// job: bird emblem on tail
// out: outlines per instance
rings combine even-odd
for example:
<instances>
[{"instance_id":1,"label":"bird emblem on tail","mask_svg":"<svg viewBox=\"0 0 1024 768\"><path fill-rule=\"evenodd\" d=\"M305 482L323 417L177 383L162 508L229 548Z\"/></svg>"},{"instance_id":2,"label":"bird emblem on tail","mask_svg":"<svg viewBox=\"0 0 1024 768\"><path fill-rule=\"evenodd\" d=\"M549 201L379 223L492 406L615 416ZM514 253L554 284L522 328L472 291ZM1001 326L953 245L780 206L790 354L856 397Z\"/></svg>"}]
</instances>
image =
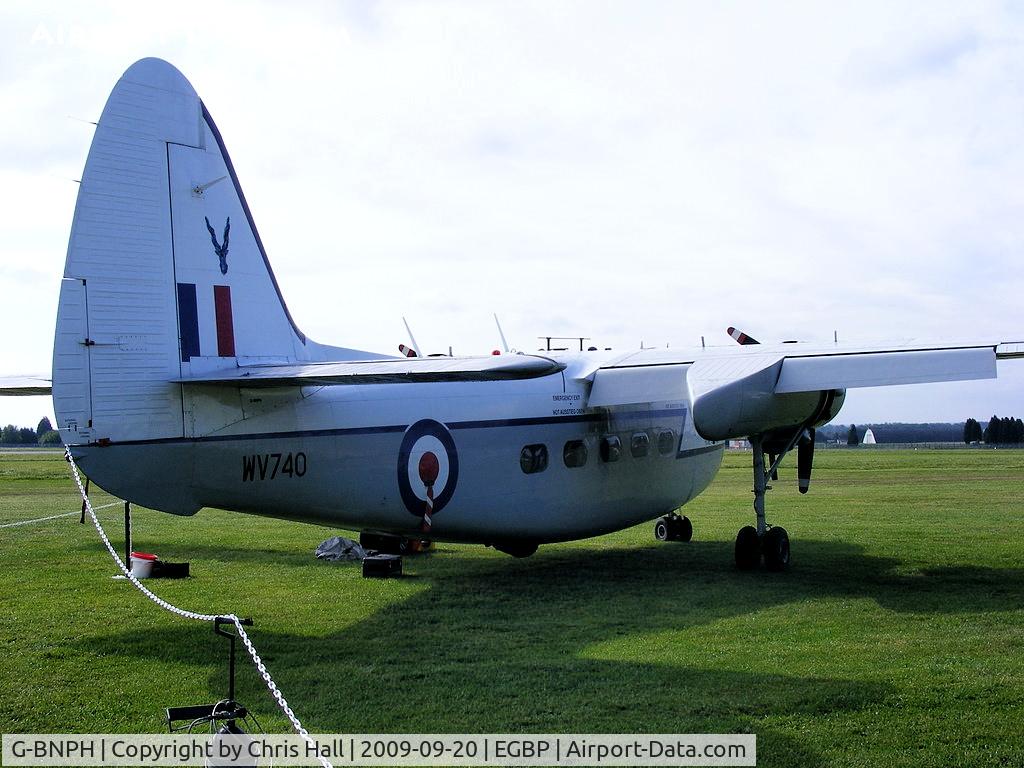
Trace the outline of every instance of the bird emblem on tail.
<instances>
[{"instance_id":1,"label":"bird emblem on tail","mask_svg":"<svg viewBox=\"0 0 1024 768\"><path fill-rule=\"evenodd\" d=\"M210 234L215 253L219 258L221 274L226 274L228 270L227 258L230 226L230 217L227 218L223 234L223 243L218 243L216 232L210 223L208 217L204 217L205 219L207 228Z\"/></svg>"}]
</instances>

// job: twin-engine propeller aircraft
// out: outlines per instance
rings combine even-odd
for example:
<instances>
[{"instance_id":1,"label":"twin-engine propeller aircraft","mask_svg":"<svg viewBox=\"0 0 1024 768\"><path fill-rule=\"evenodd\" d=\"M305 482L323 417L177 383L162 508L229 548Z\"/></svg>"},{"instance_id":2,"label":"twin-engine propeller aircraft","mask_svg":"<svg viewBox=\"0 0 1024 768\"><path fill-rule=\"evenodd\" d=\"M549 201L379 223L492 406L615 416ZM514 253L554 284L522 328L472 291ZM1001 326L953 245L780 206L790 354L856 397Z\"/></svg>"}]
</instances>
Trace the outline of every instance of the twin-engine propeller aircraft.
<instances>
[{"instance_id":1,"label":"twin-engine propeller aircraft","mask_svg":"<svg viewBox=\"0 0 1024 768\"><path fill-rule=\"evenodd\" d=\"M182 516L208 507L356 529L367 534L487 544L517 557L532 554L539 544L596 536L654 519L658 539L690 539L691 522L673 512L708 487L720 465L725 441L748 436L753 446L754 525L740 529L734 550L738 567L785 568L790 558L786 530L766 523L766 482L787 452L797 449L800 491L808 490L816 429L838 415L847 388L992 378L999 358L1024 356L1024 345L994 343L859 347L797 343L765 346L738 332L739 345L722 348L493 355L474 357L391 356L315 343L299 330L286 306L220 133L207 108L181 73L164 61L146 58L133 65L113 88L98 124L81 180L59 300L52 369L52 399L61 436L92 481L125 500ZM21 392L40 392L39 382L21 382Z\"/></svg>"}]
</instances>

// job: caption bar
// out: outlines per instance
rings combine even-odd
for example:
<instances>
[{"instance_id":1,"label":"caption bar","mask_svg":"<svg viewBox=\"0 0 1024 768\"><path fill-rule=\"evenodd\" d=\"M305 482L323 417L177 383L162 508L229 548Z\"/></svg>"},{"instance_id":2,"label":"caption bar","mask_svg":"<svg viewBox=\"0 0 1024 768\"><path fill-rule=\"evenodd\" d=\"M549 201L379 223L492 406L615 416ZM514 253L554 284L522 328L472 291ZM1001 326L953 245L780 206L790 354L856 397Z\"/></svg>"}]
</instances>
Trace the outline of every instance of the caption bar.
<instances>
[{"instance_id":1,"label":"caption bar","mask_svg":"<svg viewBox=\"0 0 1024 768\"><path fill-rule=\"evenodd\" d=\"M297 735L185 733L181 734L6 734L2 735L2 765L12 767L23 766L320 766L323 758L336 766L756 766L756 736L752 734L543 734L539 735L477 734L311 735L312 744Z\"/></svg>"}]
</instances>

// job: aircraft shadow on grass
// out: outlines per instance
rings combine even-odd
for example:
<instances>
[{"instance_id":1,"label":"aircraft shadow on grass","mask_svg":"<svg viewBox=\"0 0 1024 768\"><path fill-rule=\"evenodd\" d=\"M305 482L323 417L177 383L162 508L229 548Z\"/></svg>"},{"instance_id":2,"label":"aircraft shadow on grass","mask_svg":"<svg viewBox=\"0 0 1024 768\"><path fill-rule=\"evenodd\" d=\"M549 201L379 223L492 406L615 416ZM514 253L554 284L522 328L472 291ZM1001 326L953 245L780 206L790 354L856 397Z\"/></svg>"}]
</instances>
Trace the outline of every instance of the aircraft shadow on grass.
<instances>
[{"instance_id":1,"label":"aircraft shadow on grass","mask_svg":"<svg viewBox=\"0 0 1024 768\"><path fill-rule=\"evenodd\" d=\"M1024 569L942 568L910 574L896 572L901 561L864 555L858 546L836 542L800 541L800 562L789 574L740 573L729 564L731 545L720 542L695 542L630 550L564 549L524 561L460 557L456 550L431 557L430 588L331 635L311 636L260 630L272 617L259 615L259 599L253 599L254 640L278 683L307 722L321 732L637 732L670 733L759 732L759 764L820 765L823 759L799 740L757 727L762 718L859 710L880 705L894 694L888 683L790 674L783 668L771 674L584 657L584 649L601 642L699 626L815 598L870 598L889 610L911 614L948 614L1014 610L1024 606ZM155 634L139 630L84 638L80 644L91 652L135 655L190 664L209 657L211 691L225 690L224 645L206 626L181 624ZM239 676L239 698L262 716L274 710L259 680L243 662ZM192 556L247 562L252 550L192 547ZM336 594L300 594L332 612ZM288 566L310 568L310 557L279 556ZM346 569L358 564L311 564L315 567ZM415 573L418 561L410 559L405 567Z\"/></svg>"}]
</instances>

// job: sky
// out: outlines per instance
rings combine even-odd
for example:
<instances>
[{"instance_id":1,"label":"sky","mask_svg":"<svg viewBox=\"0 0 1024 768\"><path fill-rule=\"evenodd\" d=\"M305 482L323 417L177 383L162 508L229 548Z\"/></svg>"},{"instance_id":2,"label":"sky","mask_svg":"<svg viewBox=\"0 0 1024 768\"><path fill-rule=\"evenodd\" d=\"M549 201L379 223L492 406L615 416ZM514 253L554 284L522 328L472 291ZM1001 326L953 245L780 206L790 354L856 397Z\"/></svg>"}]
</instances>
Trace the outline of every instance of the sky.
<instances>
[{"instance_id":1,"label":"sky","mask_svg":"<svg viewBox=\"0 0 1024 768\"><path fill-rule=\"evenodd\" d=\"M499 346L495 312L512 347L531 351L543 335L586 336L601 347L725 345L730 324L764 341L937 340L1024 340L1024 148L1024 7L1014 3L446 2L180 2L173 4L7 2L0 5L0 313L4 353L0 374L48 373L59 284L78 185L94 126L112 86L132 62L148 55L167 59L189 78L218 122L291 313L304 333L320 342L393 353L406 338L403 315L426 352L486 353ZM838 422L986 420L991 414L1024 416L1024 361L1001 362L999 380L850 391ZM0 422L32 426L51 411L48 398L0 398Z\"/></svg>"}]
</instances>

